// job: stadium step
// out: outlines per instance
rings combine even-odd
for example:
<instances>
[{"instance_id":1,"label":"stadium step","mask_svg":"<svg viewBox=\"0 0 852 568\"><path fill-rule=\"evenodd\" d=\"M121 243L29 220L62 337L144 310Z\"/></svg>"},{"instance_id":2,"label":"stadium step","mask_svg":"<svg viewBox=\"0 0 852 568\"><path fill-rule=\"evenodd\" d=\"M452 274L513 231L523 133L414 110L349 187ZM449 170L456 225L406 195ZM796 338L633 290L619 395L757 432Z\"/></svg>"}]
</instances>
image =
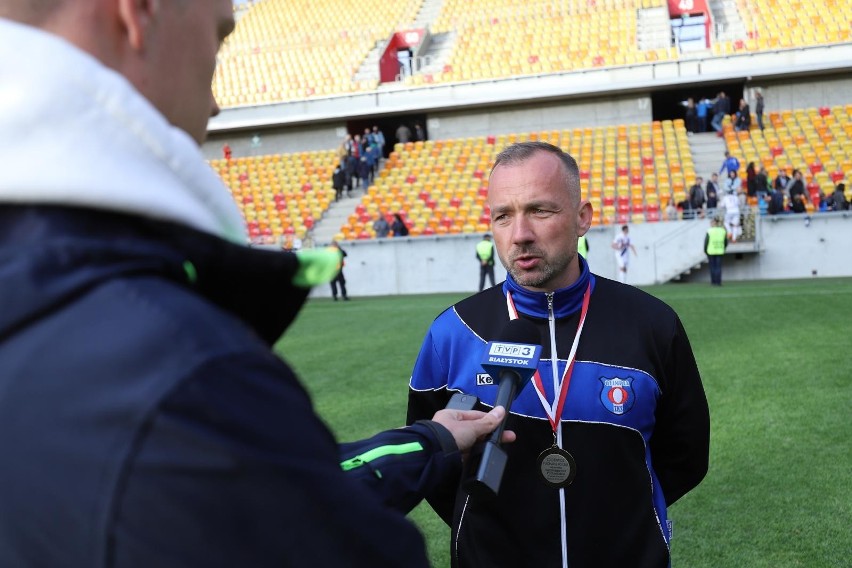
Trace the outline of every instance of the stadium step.
<instances>
[{"instance_id":1,"label":"stadium step","mask_svg":"<svg viewBox=\"0 0 852 568\"><path fill-rule=\"evenodd\" d=\"M702 133L695 134L689 137L689 144L693 159L696 174L704 179L704 186L709 178L711 173L718 172L720 166L724 158L725 144L723 139L716 136L715 132ZM687 186L691 186L694 180L686 180Z\"/></svg>"},{"instance_id":2,"label":"stadium step","mask_svg":"<svg viewBox=\"0 0 852 568\"><path fill-rule=\"evenodd\" d=\"M410 27L415 29L426 28L430 28L432 24L439 15L443 4L443 0L425 0L422 5L420 10L416 18Z\"/></svg>"},{"instance_id":3,"label":"stadium step","mask_svg":"<svg viewBox=\"0 0 852 568\"><path fill-rule=\"evenodd\" d=\"M717 41L722 40L726 40L747 39L746 29L742 19L739 14L736 2L733 0L709 0L708 4L716 30Z\"/></svg>"}]
</instances>

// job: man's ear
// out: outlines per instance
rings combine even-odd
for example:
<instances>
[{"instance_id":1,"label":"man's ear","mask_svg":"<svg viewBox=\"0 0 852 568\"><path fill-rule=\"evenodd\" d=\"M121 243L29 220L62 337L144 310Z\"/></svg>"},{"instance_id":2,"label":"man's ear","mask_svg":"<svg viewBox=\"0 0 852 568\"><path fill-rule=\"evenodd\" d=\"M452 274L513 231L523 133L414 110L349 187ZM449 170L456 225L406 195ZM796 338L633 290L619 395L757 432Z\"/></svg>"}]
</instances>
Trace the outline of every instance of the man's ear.
<instances>
[{"instance_id":1,"label":"man's ear","mask_svg":"<svg viewBox=\"0 0 852 568\"><path fill-rule=\"evenodd\" d=\"M160 11L160 0L116 0L118 5L118 13L121 24L126 32L127 40L132 49L140 53L146 46L146 40L149 31Z\"/></svg>"},{"instance_id":2,"label":"man's ear","mask_svg":"<svg viewBox=\"0 0 852 568\"><path fill-rule=\"evenodd\" d=\"M578 236L582 236L588 231L591 226L593 217L593 207L589 201L585 200L580 202L580 206L578 212Z\"/></svg>"}]
</instances>

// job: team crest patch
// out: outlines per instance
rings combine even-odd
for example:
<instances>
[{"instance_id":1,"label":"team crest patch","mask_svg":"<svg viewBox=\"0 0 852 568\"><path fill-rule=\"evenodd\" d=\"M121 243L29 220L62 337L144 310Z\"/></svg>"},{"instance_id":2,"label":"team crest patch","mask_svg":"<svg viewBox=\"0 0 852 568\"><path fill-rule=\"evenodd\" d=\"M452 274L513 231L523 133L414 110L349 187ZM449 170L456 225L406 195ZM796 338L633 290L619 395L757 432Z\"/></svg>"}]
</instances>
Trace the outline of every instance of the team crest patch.
<instances>
[{"instance_id":1,"label":"team crest patch","mask_svg":"<svg viewBox=\"0 0 852 568\"><path fill-rule=\"evenodd\" d=\"M486 373L480 373L476 375L476 386L486 386L493 385L494 381L490 375Z\"/></svg>"},{"instance_id":2,"label":"team crest patch","mask_svg":"<svg viewBox=\"0 0 852 568\"><path fill-rule=\"evenodd\" d=\"M635 400L635 394L632 388L632 383L634 379L629 377L624 379L600 377L602 385L600 400L606 409L616 415L621 415L627 412L633 407Z\"/></svg>"}]
</instances>

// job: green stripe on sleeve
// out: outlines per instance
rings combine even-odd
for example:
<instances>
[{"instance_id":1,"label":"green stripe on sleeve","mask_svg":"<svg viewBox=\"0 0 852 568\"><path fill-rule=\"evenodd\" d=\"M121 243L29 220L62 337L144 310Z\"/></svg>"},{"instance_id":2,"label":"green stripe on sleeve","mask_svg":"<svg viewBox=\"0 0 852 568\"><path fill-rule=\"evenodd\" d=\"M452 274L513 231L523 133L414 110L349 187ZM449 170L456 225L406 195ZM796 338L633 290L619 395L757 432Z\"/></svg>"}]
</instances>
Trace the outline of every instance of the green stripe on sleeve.
<instances>
[{"instance_id":1,"label":"green stripe on sleeve","mask_svg":"<svg viewBox=\"0 0 852 568\"><path fill-rule=\"evenodd\" d=\"M424 446L419 442L411 442L403 444L380 446L371 450L342 462L340 465L344 471L349 471L380 458L391 455L402 455L422 451Z\"/></svg>"}]
</instances>

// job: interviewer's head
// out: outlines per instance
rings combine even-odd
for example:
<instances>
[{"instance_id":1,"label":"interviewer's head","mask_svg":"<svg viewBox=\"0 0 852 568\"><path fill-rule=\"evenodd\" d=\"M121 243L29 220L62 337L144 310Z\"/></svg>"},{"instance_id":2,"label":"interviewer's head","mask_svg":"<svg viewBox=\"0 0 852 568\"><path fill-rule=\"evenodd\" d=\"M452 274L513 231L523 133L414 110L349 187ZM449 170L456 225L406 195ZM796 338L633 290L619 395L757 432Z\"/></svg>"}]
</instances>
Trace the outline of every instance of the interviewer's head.
<instances>
[{"instance_id":1,"label":"interviewer's head","mask_svg":"<svg viewBox=\"0 0 852 568\"><path fill-rule=\"evenodd\" d=\"M0 0L0 16L39 28L62 37L126 77L173 125L184 130L200 144L204 139L209 118L219 113L211 88L217 53L222 41L234 28L232 0Z\"/></svg>"}]
</instances>

